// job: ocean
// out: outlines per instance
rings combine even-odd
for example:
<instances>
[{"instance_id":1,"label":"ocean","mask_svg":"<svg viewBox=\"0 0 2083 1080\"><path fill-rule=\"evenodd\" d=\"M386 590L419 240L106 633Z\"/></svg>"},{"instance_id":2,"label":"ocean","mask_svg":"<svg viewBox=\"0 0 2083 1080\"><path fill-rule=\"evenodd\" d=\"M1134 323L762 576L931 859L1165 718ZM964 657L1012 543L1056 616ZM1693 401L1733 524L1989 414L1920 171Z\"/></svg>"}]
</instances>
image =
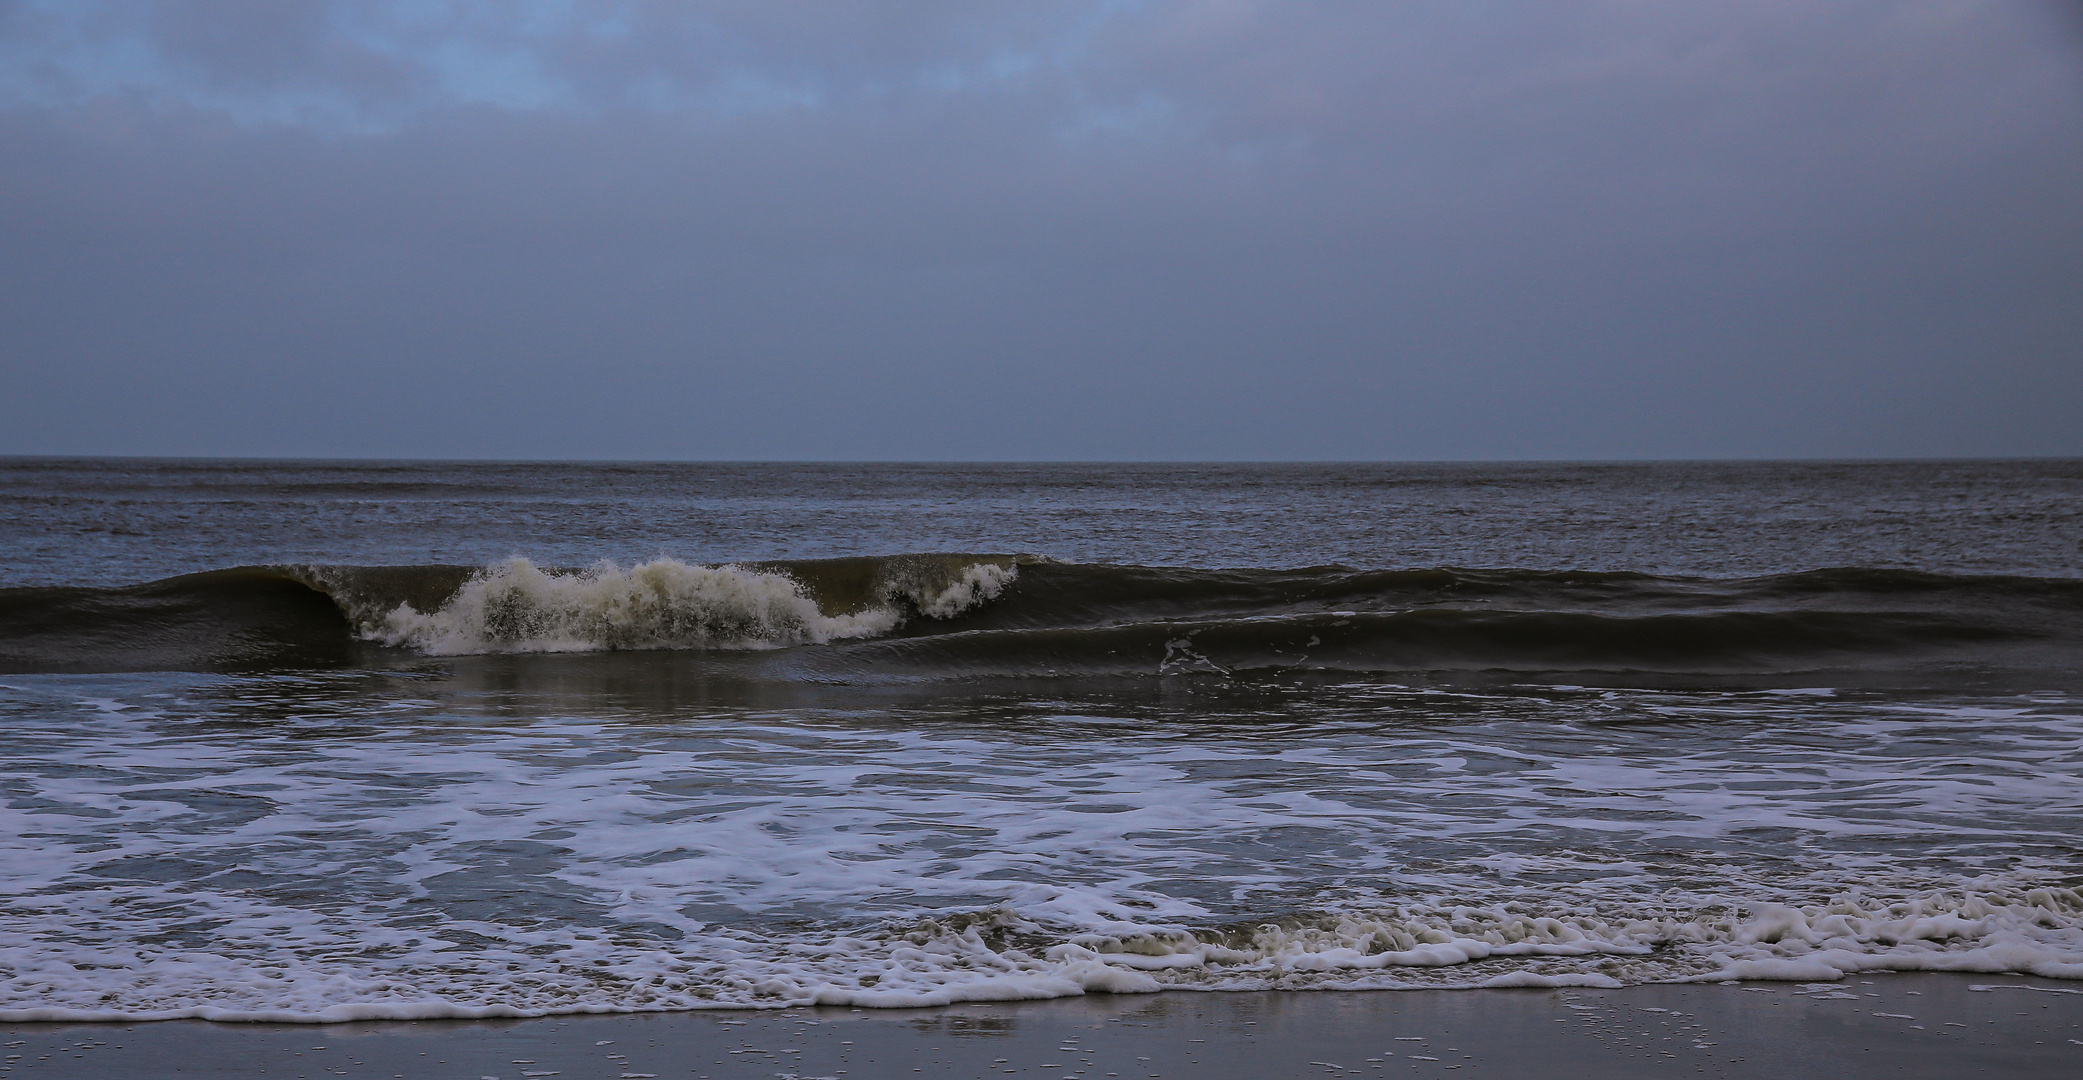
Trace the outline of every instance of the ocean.
<instances>
[{"instance_id":1,"label":"ocean","mask_svg":"<svg viewBox=\"0 0 2083 1080\"><path fill-rule=\"evenodd\" d=\"M11 458L0 463L0 1020L258 1019L303 1022L850 1004L889 1007L1119 993L1835 980L1866 970L2083 974L2083 462L1149 465L906 465L212 461Z\"/></svg>"}]
</instances>

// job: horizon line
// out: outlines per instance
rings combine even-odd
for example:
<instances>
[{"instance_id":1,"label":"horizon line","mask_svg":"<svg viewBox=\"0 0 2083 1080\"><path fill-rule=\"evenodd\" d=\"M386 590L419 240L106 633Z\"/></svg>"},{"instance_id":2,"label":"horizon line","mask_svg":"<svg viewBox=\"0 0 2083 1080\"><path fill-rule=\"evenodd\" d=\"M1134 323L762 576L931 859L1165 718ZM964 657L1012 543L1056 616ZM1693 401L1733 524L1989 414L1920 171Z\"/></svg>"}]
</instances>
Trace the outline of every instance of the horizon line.
<instances>
[{"instance_id":1,"label":"horizon line","mask_svg":"<svg viewBox=\"0 0 2083 1080\"><path fill-rule=\"evenodd\" d=\"M718 457L711 458L523 457L374 457L339 455L62 454L0 453L0 462L61 461L271 463L525 465L876 465L909 466L1121 465L1171 466L1320 465L1644 465L1667 464L1866 464L2042 462L2083 461L2083 454L1755 457L1472 458L794 458Z\"/></svg>"}]
</instances>

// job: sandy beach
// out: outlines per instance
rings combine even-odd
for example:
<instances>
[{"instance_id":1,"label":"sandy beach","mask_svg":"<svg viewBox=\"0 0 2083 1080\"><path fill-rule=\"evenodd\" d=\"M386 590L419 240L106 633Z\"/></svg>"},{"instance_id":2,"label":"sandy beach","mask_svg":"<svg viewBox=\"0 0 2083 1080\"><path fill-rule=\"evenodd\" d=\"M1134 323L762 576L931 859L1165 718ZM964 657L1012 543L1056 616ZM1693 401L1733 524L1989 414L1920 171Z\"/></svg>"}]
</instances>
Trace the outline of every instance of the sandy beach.
<instances>
[{"instance_id":1,"label":"sandy beach","mask_svg":"<svg viewBox=\"0 0 2083 1080\"><path fill-rule=\"evenodd\" d=\"M2083 1074L2083 988L2052 980L2004 976L1884 974L1825 985L1776 984L1366 993L1172 993L906 1010L802 1009L560 1017L506 1022L407 1022L318 1025L218 1024L195 1021L130 1024L5 1024L6 1061L0 1073L42 1079L161 1076L314 1080L319 1077L607 1080L685 1078L716 1080L913 1077L1248 1078L1355 1076L1840 1077L2066 1076Z\"/></svg>"}]
</instances>

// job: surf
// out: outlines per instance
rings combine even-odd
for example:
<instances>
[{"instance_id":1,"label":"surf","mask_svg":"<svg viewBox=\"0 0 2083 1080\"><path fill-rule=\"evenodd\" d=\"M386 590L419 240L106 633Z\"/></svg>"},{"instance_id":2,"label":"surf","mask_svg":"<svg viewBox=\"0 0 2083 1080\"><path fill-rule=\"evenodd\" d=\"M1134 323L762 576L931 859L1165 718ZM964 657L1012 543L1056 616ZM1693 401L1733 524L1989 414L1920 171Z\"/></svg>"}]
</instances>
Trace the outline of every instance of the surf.
<instances>
[{"instance_id":1,"label":"surf","mask_svg":"<svg viewBox=\"0 0 2083 1080\"><path fill-rule=\"evenodd\" d=\"M2034 672L2059 676L2077 667L2083 580L1847 568L1739 579L1504 569L1202 568L1063 563L1019 554L924 553L834 559L705 564L660 557L630 565L542 566L519 555L483 566L318 564L237 567L133 585L0 589L0 670L12 673L368 667L463 656L622 653L713 656L809 650L776 678L1052 676L1243 677L1268 673L1566 672L1777 676L1819 671Z\"/></svg>"}]
</instances>

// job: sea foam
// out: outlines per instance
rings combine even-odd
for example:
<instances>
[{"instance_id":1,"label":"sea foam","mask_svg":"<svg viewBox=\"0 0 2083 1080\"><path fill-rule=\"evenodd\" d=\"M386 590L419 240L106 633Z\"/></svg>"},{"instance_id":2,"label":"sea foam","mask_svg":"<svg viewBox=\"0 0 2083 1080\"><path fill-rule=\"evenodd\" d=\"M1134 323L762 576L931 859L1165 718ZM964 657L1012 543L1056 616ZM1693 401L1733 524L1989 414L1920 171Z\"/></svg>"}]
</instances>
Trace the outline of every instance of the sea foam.
<instances>
[{"instance_id":1,"label":"sea foam","mask_svg":"<svg viewBox=\"0 0 2083 1080\"><path fill-rule=\"evenodd\" d=\"M911 610L930 618L948 619L998 595L1018 572L1011 565L971 564L946 577L890 585L872 605L856 612L828 613L788 574L733 565L701 566L661 557L625 569L607 560L579 572L546 570L519 556L480 570L437 610L426 613L402 603L364 628L371 639L441 655L505 652L573 652L624 649L764 649L881 636L900 624Z\"/></svg>"},{"instance_id":2,"label":"sea foam","mask_svg":"<svg viewBox=\"0 0 2083 1080\"><path fill-rule=\"evenodd\" d=\"M1834 981L1863 970L1936 970L2083 979L2083 901L2073 877L2083 718L2067 695L1901 704L1863 696L1694 691L1559 691L1551 698L1454 693L1459 708L1498 714L1423 727L1382 722L1417 708L1437 717L1450 697L1424 688L1322 690L1312 704L1361 721L1290 734L1211 724L1185 737L1147 712L1078 716L1054 702L998 712L976 697L896 725L875 711L772 714L710 706L558 717L551 698L418 681L414 698L360 695L394 677L318 672L287 679L171 674L13 678L0 706L16 792L0 811L0 1021L193 1017L306 1022L838 1004L900 1006L1137 991L1617 985L1743 979Z\"/></svg>"},{"instance_id":3,"label":"sea foam","mask_svg":"<svg viewBox=\"0 0 2083 1080\"><path fill-rule=\"evenodd\" d=\"M386 927L342 935L308 924L294 927L295 950L232 936L211 950L125 942L55 944L31 934L1 933L0 1022L193 1019L298 1023L835 1005L905 1007L1171 990L1307 990L1593 986L1743 980L1819 982L1870 971L2022 972L2054 978L2083 978L2083 903L2072 891L1992 878L1968 895L1926 894L1853 918L1824 905L1779 912L1772 904L1688 917L1556 905L1551 915L1448 904L1329 916L1313 927L1267 926L1241 934L1152 927L1118 935L1078 934L1017 901L991 909L812 936L773 936L713 927L678 942L633 948L586 929L543 928L518 941L511 926L467 925L457 929L493 934L474 955L440 950ZM1764 942L1759 929L1786 927L1790 921L1827 933ZM1027 899L1044 909L1076 898L1042 887Z\"/></svg>"}]
</instances>

